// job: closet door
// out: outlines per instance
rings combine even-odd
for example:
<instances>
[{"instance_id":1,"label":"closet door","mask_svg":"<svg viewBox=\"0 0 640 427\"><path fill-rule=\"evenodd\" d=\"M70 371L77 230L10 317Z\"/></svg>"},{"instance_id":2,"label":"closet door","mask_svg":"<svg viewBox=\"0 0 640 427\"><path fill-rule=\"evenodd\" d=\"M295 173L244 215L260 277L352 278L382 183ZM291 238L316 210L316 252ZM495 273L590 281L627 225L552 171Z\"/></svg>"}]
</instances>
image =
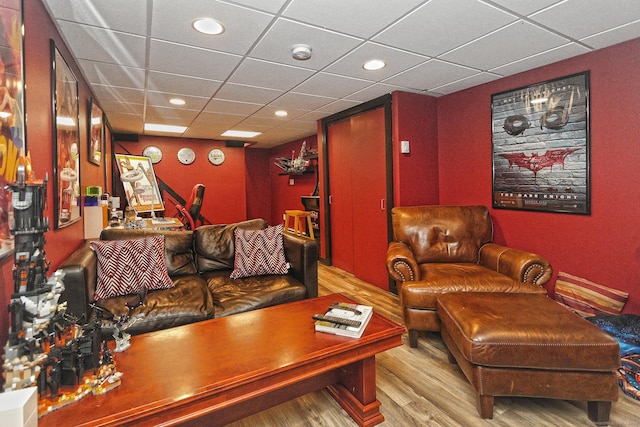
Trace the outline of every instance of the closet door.
<instances>
[{"instance_id":1,"label":"closet door","mask_svg":"<svg viewBox=\"0 0 640 427\"><path fill-rule=\"evenodd\" d=\"M357 277L384 289L388 289L388 277L385 265L388 240L386 184L385 108L381 107L351 117L328 127L329 188L330 187L329 201L331 232L331 250L332 264L353 274Z\"/></svg>"}]
</instances>

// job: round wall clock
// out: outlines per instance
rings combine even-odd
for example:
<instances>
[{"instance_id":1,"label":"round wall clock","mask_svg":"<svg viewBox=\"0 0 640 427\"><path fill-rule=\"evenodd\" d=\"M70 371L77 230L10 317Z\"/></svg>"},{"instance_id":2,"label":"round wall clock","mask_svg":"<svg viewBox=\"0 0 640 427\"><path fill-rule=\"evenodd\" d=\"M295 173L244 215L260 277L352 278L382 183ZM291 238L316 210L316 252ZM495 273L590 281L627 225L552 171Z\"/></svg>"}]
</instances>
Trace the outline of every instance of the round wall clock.
<instances>
[{"instance_id":1,"label":"round wall clock","mask_svg":"<svg viewBox=\"0 0 640 427\"><path fill-rule=\"evenodd\" d=\"M195 154L193 150L192 149L187 147L183 147L177 152L178 160L183 164L188 165L194 162L195 160Z\"/></svg>"},{"instance_id":2,"label":"round wall clock","mask_svg":"<svg viewBox=\"0 0 640 427\"><path fill-rule=\"evenodd\" d=\"M162 160L163 153L162 153L161 149L155 146L149 146L145 148L144 147L143 153L142 151L143 156L149 157L152 163L157 163Z\"/></svg>"},{"instance_id":3,"label":"round wall clock","mask_svg":"<svg viewBox=\"0 0 640 427\"><path fill-rule=\"evenodd\" d=\"M213 149L209 151L208 156L208 160L214 165L221 165L225 160L225 155L223 151L219 149Z\"/></svg>"}]
</instances>

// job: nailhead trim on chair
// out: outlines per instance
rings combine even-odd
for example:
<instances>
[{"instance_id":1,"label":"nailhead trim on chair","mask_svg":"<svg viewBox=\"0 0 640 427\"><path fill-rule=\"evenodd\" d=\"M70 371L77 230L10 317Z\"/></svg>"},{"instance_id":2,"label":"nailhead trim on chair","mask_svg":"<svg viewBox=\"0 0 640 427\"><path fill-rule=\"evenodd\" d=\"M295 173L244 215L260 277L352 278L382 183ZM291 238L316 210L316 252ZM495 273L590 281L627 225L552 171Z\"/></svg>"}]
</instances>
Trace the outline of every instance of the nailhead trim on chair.
<instances>
[{"instance_id":1,"label":"nailhead trim on chair","mask_svg":"<svg viewBox=\"0 0 640 427\"><path fill-rule=\"evenodd\" d=\"M539 264L532 264L525 270L524 275L524 281L527 282L527 277L530 272L535 268L538 268L541 272L534 278L532 282L533 284L537 284L537 282L544 274L545 270L543 266Z\"/></svg>"},{"instance_id":2,"label":"nailhead trim on chair","mask_svg":"<svg viewBox=\"0 0 640 427\"><path fill-rule=\"evenodd\" d=\"M393 265L394 271L399 274L402 278L403 283L407 281L406 278L403 273L396 268L396 265L400 264L406 267L410 272L410 281L414 281L414 276L413 271L409 265L406 262L402 261L396 261Z\"/></svg>"}]
</instances>

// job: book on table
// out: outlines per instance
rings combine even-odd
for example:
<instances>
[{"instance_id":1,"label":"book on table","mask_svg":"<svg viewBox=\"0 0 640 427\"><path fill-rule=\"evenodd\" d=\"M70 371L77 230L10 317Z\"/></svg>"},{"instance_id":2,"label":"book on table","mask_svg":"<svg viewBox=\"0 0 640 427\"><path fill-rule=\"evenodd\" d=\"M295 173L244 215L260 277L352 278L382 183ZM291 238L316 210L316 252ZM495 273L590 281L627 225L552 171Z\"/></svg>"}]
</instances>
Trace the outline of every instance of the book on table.
<instances>
[{"instance_id":1,"label":"book on table","mask_svg":"<svg viewBox=\"0 0 640 427\"><path fill-rule=\"evenodd\" d=\"M333 303L325 313L312 316L316 319L315 326L315 331L350 337L357 338L361 337L373 313L373 307L364 305L343 303Z\"/></svg>"}]
</instances>

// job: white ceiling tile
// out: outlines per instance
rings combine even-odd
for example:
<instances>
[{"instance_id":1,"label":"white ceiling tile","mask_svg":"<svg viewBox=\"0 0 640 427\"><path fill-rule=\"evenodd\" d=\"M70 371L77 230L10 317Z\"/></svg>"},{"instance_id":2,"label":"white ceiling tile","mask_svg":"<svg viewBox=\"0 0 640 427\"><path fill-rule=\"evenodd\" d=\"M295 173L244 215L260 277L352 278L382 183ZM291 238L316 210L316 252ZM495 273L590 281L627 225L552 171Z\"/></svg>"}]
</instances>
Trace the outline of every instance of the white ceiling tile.
<instances>
[{"instance_id":1,"label":"white ceiling tile","mask_svg":"<svg viewBox=\"0 0 640 427\"><path fill-rule=\"evenodd\" d=\"M138 0L134 1L128 0L90 1L74 1L44 0L44 3L54 16L63 21L67 21L84 23L92 26L126 32L134 34L146 35L147 9L150 2L146 0Z\"/></svg>"},{"instance_id":2,"label":"white ceiling tile","mask_svg":"<svg viewBox=\"0 0 640 427\"><path fill-rule=\"evenodd\" d=\"M360 91L347 95L346 99L352 100L354 101L365 102L383 95L391 93L398 90L407 91L406 87L399 86L383 83L377 83L366 88Z\"/></svg>"},{"instance_id":3,"label":"white ceiling tile","mask_svg":"<svg viewBox=\"0 0 640 427\"><path fill-rule=\"evenodd\" d=\"M434 59L395 76L385 81L385 83L405 86L420 90L428 90L475 74L479 71L466 67L457 65Z\"/></svg>"},{"instance_id":4,"label":"white ceiling tile","mask_svg":"<svg viewBox=\"0 0 640 427\"><path fill-rule=\"evenodd\" d=\"M203 97L187 96L183 94L165 93L166 92L147 91L147 105L151 106L168 107L178 109L202 111L201 110L205 107L209 100L209 98ZM185 101L185 105L174 105L169 102L174 98L179 98Z\"/></svg>"},{"instance_id":5,"label":"white ceiling tile","mask_svg":"<svg viewBox=\"0 0 640 427\"><path fill-rule=\"evenodd\" d=\"M294 91L298 93L308 94L328 97L339 98L345 94L358 91L372 84L374 82L326 73L318 73L295 88Z\"/></svg>"},{"instance_id":6,"label":"white ceiling tile","mask_svg":"<svg viewBox=\"0 0 640 427\"><path fill-rule=\"evenodd\" d=\"M516 17L476 0L432 0L421 7L377 36L373 38L374 41L430 56L437 56L481 36L485 35L511 22L516 21Z\"/></svg>"},{"instance_id":7,"label":"white ceiling tile","mask_svg":"<svg viewBox=\"0 0 640 427\"><path fill-rule=\"evenodd\" d=\"M190 124L199 113L199 111L174 109L169 107L147 106L145 116L145 123L165 123L170 125L187 126Z\"/></svg>"},{"instance_id":8,"label":"white ceiling tile","mask_svg":"<svg viewBox=\"0 0 640 427\"><path fill-rule=\"evenodd\" d=\"M127 88L140 89L144 89L145 74L145 70L138 68L128 67L91 61L82 60L78 60L79 65L82 69L84 75L90 84L97 84L111 86L115 86Z\"/></svg>"},{"instance_id":9,"label":"white ceiling tile","mask_svg":"<svg viewBox=\"0 0 640 427\"><path fill-rule=\"evenodd\" d=\"M320 112L326 113L325 117L326 116L343 111L361 104L361 101L356 101L345 99L340 99L318 109L317 111Z\"/></svg>"},{"instance_id":10,"label":"white ceiling tile","mask_svg":"<svg viewBox=\"0 0 640 427\"><path fill-rule=\"evenodd\" d=\"M263 104L249 103L241 102L217 99L213 99L205 107L204 111L237 115L242 115L244 116L253 114L261 108Z\"/></svg>"},{"instance_id":11,"label":"white ceiling tile","mask_svg":"<svg viewBox=\"0 0 640 427\"><path fill-rule=\"evenodd\" d=\"M431 90L440 94L448 94L496 80L502 77L502 76L490 73L482 72L466 78L461 79L457 81L441 86L433 88Z\"/></svg>"},{"instance_id":12,"label":"white ceiling tile","mask_svg":"<svg viewBox=\"0 0 640 427\"><path fill-rule=\"evenodd\" d=\"M269 105L289 110L295 107L302 110L311 111L333 102L335 98L298 93L292 92L288 92L270 103Z\"/></svg>"},{"instance_id":13,"label":"white ceiling tile","mask_svg":"<svg viewBox=\"0 0 640 427\"><path fill-rule=\"evenodd\" d=\"M312 75L313 71L291 66L254 59L249 58L242 63L230 78L229 82L282 90L289 90Z\"/></svg>"},{"instance_id":14,"label":"white ceiling tile","mask_svg":"<svg viewBox=\"0 0 640 427\"><path fill-rule=\"evenodd\" d=\"M333 64L326 68L326 72L352 77L373 81L381 81L395 74L424 62L430 58L370 42L367 42L341 58ZM379 59L386 62L386 66L380 70L368 71L363 68L364 63L373 59Z\"/></svg>"},{"instance_id":15,"label":"white ceiling tile","mask_svg":"<svg viewBox=\"0 0 640 427\"><path fill-rule=\"evenodd\" d=\"M596 49L602 48L640 37L640 20L610 30L604 31L582 39L580 41Z\"/></svg>"},{"instance_id":16,"label":"white ceiling tile","mask_svg":"<svg viewBox=\"0 0 640 427\"><path fill-rule=\"evenodd\" d=\"M505 76L514 74L548 64L589 52L586 48L575 43L569 43L562 46L519 60L510 63L490 70L489 71Z\"/></svg>"},{"instance_id":17,"label":"white ceiling tile","mask_svg":"<svg viewBox=\"0 0 640 427\"><path fill-rule=\"evenodd\" d=\"M519 21L441 56L441 58L446 60L482 70L486 70L537 54L562 45L566 44L569 40L525 21Z\"/></svg>"},{"instance_id":18,"label":"white ceiling tile","mask_svg":"<svg viewBox=\"0 0 640 427\"><path fill-rule=\"evenodd\" d=\"M285 16L326 28L361 37L368 38L375 34L385 27L422 2L422 0L404 0L400 2L384 0L293 0L284 13Z\"/></svg>"},{"instance_id":19,"label":"white ceiling tile","mask_svg":"<svg viewBox=\"0 0 640 427\"><path fill-rule=\"evenodd\" d=\"M640 5L637 0L617 0L613 1L593 0L567 0L533 15L531 19L559 32L563 33L576 39L580 39L603 31L607 29L635 21L640 19Z\"/></svg>"},{"instance_id":20,"label":"white ceiling tile","mask_svg":"<svg viewBox=\"0 0 640 427\"><path fill-rule=\"evenodd\" d=\"M154 1L151 37L159 39L214 50L237 54L245 54L273 19L273 15L230 4L222 1L202 0L192 0L180 2L178 7L174 1ZM192 21L202 17L210 17L221 23L226 28L222 34L215 36L201 34L192 28ZM177 14L176 7L181 8Z\"/></svg>"},{"instance_id":21,"label":"white ceiling tile","mask_svg":"<svg viewBox=\"0 0 640 427\"><path fill-rule=\"evenodd\" d=\"M289 122L300 117L309 112L309 110L294 109L290 108L286 110L288 114L284 117L276 116L275 113L277 111L283 110L283 108L272 105L267 105L262 108L258 111L253 114L253 117L257 117L275 119L279 123L284 123Z\"/></svg>"},{"instance_id":22,"label":"white ceiling tile","mask_svg":"<svg viewBox=\"0 0 640 427\"><path fill-rule=\"evenodd\" d=\"M150 48L149 61L150 70L215 80L224 80L237 65L242 60L241 56L199 48L156 40L152 40Z\"/></svg>"},{"instance_id":23,"label":"white ceiling tile","mask_svg":"<svg viewBox=\"0 0 640 427\"><path fill-rule=\"evenodd\" d=\"M124 88L110 85L94 84L92 88L95 95L100 101L142 104L144 103L144 97L145 93L143 89Z\"/></svg>"},{"instance_id":24,"label":"white ceiling tile","mask_svg":"<svg viewBox=\"0 0 640 427\"><path fill-rule=\"evenodd\" d=\"M242 4L242 5L272 13L278 12L283 6L286 2L286 0L258 0L260 1L252 0L233 0L234 3Z\"/></svg>"},{"instance_id":25,"label":"white ceiling tile","mask_svg":"<svg viewBox=\"0 0 640 427\"><path fill-rule=\"evenodd\" d=\"M220 90L216 94L216 98L223 99L240 101L241 102L258 102L263 104L267 104L285 92L280 90L230 83L229 82L224 84Z\"/></svg>"},{"instance_id":26,"label":"white ceiling tile","mask_svg":"<svg viewBox=\"0 0 640 427\"><path fill-rule=\"evenodd\" d=\"M345 53L362 43L361 39L343 35L330 31L284 19L278 19L250 53L251 57L290 65L318 70L323 68ZM298 44L305 44L310 46L312 50L311 58L305 60L297 60L292 57L292 47Z\"/></svg>"},{"instance_id":27,"label":"white ceiling tile","mask_svg":"<svg viewBox=\"0 0 640 427\"><path fill-rule=\"evenodd\" d=\"M118 132L122 132L142 134L143 132L143 116L138 114L131 114L127 113L113 112L107 116L108 121L114 131Z\"/></svg>"},{"instance_id":28,"label":"white ceiling tile","mask_svg":"<svg viewBox=\"0 0 640 427\"><path fill-rule=\"evenodd\" d=\"M187 96L197 96L210 98L222 85L221 81L160 72L151 71L148 73L147 86L148 90L153 91L180 94Z\"/></svg>"},{"instance_id":29,"label":"white ceiling tile","mask_svg":"<svg viewBox=\"0 0 640 427\"><path fill-rule=\"evenodd\" d=\"M144 104L138 104L129 102L107 101L101 101L100 108L106 113L110 113L115 112L120 113L135 114L141 117L144 113Z\"/></svg>"},{"instance_id":30,"label":"white ceiling tile","mask_svg":"<svg viewBox=\"0 0 640 427\"><path fill-rule=\"evenodd\" d=\"M560 2L564 0L493 0L493 2L510 10L519 14L526 16L530 14L541 10L549 6Z\"/></svg>"}]
</instances>

